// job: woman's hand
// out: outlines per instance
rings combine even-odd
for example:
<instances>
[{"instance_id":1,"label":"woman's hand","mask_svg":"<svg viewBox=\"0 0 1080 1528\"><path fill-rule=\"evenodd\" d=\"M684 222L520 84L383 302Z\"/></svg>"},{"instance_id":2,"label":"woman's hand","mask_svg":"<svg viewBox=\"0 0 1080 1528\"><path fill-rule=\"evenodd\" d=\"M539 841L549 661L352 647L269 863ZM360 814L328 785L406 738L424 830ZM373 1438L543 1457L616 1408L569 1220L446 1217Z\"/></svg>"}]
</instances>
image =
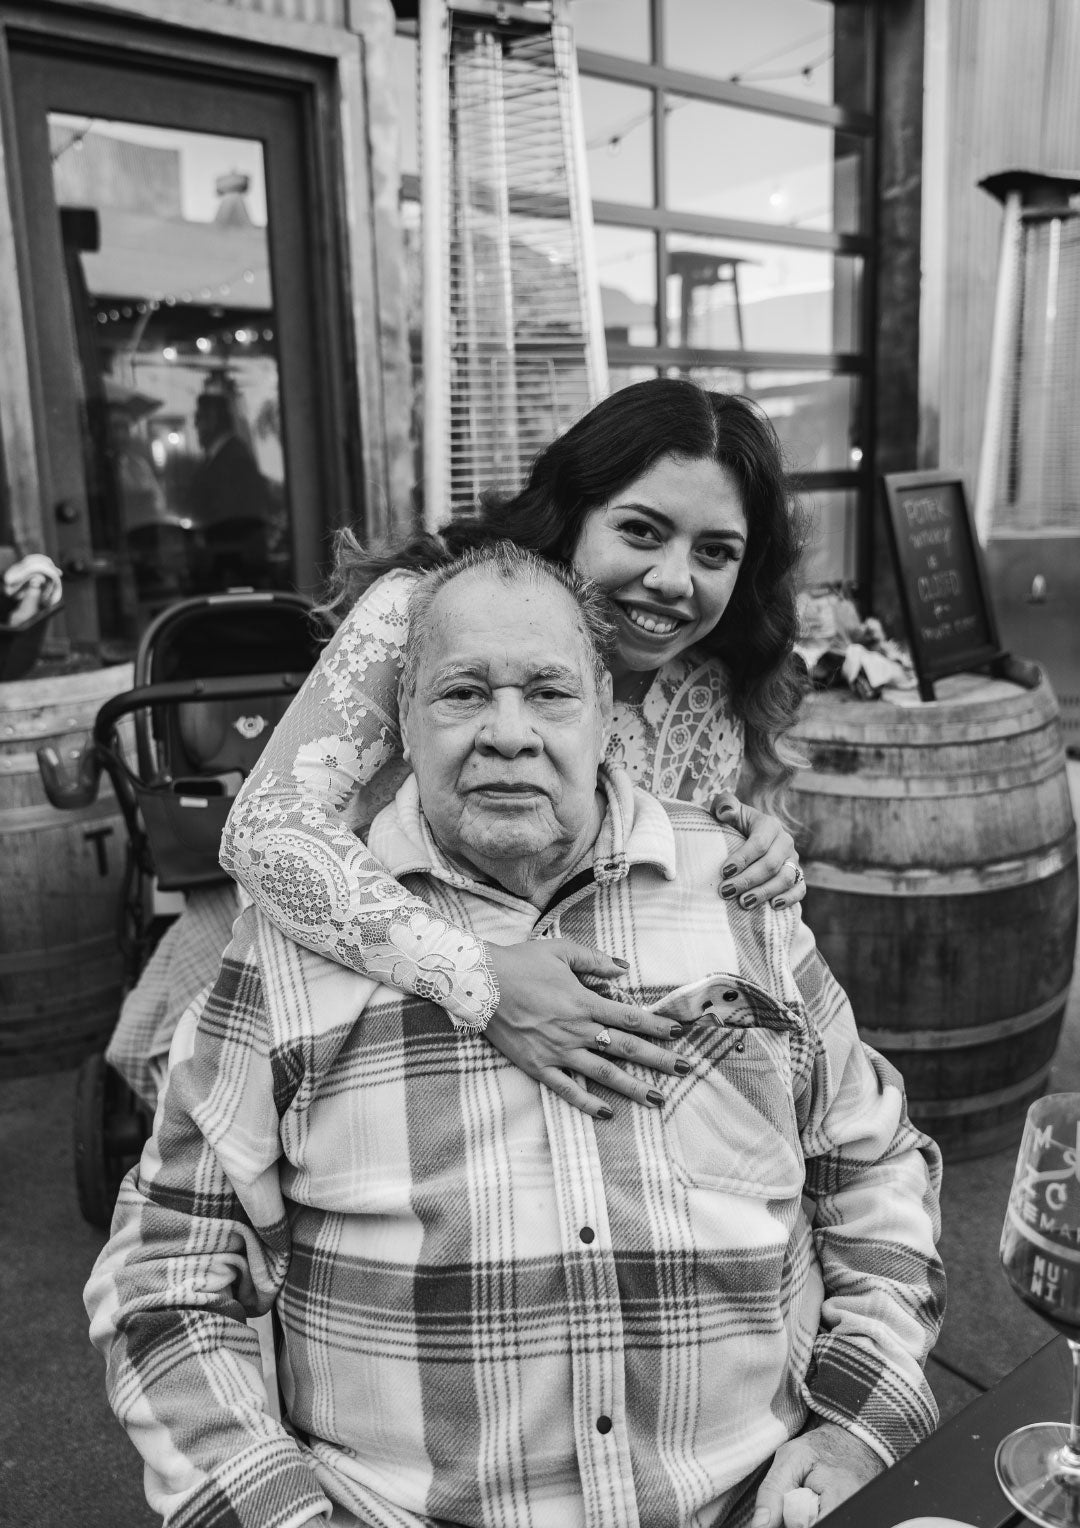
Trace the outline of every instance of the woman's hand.
<instances>
[{"instance_id":1,"label":"woman's hand","mask_svg":"<svg viewBox=\"0 0 1080 1528\"><path fill-rule=\"evenodd\" d=\"M627 1075L616 1062L628 1061L672 1075L687 1073L689 1065L654 1044L648 1038L671 1039L683 1033L678 1025L643 1008L610 1000L587 988L579 978L586 975L616 981L625 976L626 963L569 940L535 940L511 946L485 945L500 986L500 1005L484 1031L485 1037L510 1061L567 1102L596 1119L610 1119L614 1112L603 1098L590 1093L566 1073L570 1070L638 1103L659 1106L664 1096L646 1081ZM612 1042L599 1053L592 1047L605 1029Z\"/></svg>"},{"instance_id":2,"label":"woman's hand","mask_svg":"<svg viewBox=\"0 0 1080 1528\"><path fill-rule=\"evenodd\" d=\"M717 821L736 827L748 839L742 849L731 854L724 865L720 893L725 898L737 897L742 907L748 909L768 901L776 908L790 907L805 897L806 887L793 838L778 819L739 802L732 792L724 791L712 802L712 813Z\"/></svg>"}]
</instances>

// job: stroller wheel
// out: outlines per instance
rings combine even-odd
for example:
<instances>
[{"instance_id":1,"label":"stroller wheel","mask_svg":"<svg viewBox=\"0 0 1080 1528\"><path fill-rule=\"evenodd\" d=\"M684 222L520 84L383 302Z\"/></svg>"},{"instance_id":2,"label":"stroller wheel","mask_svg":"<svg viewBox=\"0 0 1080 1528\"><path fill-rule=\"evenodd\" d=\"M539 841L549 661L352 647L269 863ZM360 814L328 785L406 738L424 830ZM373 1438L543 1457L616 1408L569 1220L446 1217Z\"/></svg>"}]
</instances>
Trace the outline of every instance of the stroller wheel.
<instances>
[{"instance_id":1,"label":"stroller wheel","mask_svg":"<svg viewBox=\"0 0 1080 1528\"><path fill-rule=\"evenodd\" d=\"M80 1211L87 1223L108 1230L122 1178L138 1160L149 1130L145 1108L117 1072L106 1063L104 1056L96 1053L83 1062L78 1073L74 1115L74 1151L77 1194Z\"/></svg>"}]
</instances>

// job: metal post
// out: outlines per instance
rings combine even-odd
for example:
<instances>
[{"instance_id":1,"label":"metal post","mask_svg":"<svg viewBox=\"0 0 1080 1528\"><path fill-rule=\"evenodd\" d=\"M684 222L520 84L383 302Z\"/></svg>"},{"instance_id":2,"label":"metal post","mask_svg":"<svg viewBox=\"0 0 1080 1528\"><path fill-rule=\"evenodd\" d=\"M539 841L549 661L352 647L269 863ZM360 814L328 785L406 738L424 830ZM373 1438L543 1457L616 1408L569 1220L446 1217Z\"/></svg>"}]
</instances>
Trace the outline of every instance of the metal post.
<instances>
[{"instance_id":1,"label":"metal post","mask_svg":"<svg viewBox=\"0 0 1080 1528\"><path fill-rule=\"evenodd\" d=\"M999 274L993 322L986 405L974 505L974 522L979 541L985 546L989 535L996 482L995 459L1000 449L1007 377L1009 369L1013 324L1014 297L1019 271L1022 198L1020 190L1010 190L1005 199L999 262Z\"/></svg>"},{"instance_id":2,"label":"metal post","mask_svg":"<svg viewBox=\"0 0 1080 1528\"><path fill-rule=\"evenodd\" d=\"M447 269L449 256L447 173L445 156L448 115L448 64L449 18L446 0L420 0L420 62L419 66L421 161L422 343L423 391L423 522L426 530L436 530L450 518L449 466L450 429L449 412L449 370Z\"/></svg>"}]
</instances>

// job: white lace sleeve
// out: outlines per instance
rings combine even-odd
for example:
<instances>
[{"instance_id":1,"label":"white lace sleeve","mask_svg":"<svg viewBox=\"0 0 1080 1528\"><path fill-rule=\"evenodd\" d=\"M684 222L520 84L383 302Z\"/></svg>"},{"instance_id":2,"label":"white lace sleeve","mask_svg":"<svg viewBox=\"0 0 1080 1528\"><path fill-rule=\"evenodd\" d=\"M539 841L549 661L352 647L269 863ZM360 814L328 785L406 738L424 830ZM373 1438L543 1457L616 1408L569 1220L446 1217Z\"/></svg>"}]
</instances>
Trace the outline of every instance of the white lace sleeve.
<instances>
[{"instance_id":1,"label":"white lace sleeve","mask_svg":"<svg viewBox=\"0 0 1080 1528\"><path fill-rule=\"evenodd\" d=\"M465 930L450 927L391 877L358 837L405 778L398 722L397 695L407 621L406 606L415 575L396 570L374 584L351 611L276 728L232 808L222 837L221 864L286 935L336 962L438 1002L459 1028L482 1029L498 1004L498 984L482 943Z\"/></svg>"}]
</instances>

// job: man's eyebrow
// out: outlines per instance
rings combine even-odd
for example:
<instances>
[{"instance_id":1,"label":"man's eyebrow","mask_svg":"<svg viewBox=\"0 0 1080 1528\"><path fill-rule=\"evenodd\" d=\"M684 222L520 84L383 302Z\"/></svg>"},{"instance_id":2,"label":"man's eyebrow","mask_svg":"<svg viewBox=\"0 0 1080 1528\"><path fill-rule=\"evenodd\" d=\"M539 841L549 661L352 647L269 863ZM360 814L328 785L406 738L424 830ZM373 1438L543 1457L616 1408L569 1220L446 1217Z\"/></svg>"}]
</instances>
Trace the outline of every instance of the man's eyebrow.
<instances>
[{"instance_id":1,"label":"man's eyebrow","mask_svg":"<svg viewBox=\"0 0 1080 1528\"><path fill-rule=\"evenodd\" d=\"M628 510L647 515L669 530L676 529L674 521L653 505L632 500L618 500L613 507L619 510ZM725 527L708 530L701 533L698 540L720 540L736 542L743 546L747 538L742 532L733 527Z\"/></svg>"},{"instance_id":2,"label":"man's eyebrow","mask_svg":"<svg viewBox=\"0 0 1080 1528\"><path fill-rule=\"evenodd\" d=\"M530 682L540 682L548 680L555 680L580 685L581 679L580 671L571 666L559 663L553 663L539 668L530 676Z\"/></svg>"},{"instance_id":3,"label":"man's eyebrow","mask_svg":"<svg viewBox=\"0 0 1080 1528\"><path fill-rule=\"evenodd\" d=\"M431 685L439 685L449 680L474 678L483 679L487 676L487 663L480 659L472 661L457 661L446 663L436 669L429 681Z\"/></svg>"},{"instance_id":4,"label":"man's eyebrow","mask_svg":"<svg viewBox=\"0 0 1080 1528\"><path fill-rule=\"evenodd\" d=\"M446 663L436 670L429 683L435 687L447 682L465 679L478 679L489 683L489 667L485 660ZM573 666L557 662L542 665L528 673L526 683L532 683L556 680L569 683L580 684L580 673Z\"/></svg>"}]
</instances>

